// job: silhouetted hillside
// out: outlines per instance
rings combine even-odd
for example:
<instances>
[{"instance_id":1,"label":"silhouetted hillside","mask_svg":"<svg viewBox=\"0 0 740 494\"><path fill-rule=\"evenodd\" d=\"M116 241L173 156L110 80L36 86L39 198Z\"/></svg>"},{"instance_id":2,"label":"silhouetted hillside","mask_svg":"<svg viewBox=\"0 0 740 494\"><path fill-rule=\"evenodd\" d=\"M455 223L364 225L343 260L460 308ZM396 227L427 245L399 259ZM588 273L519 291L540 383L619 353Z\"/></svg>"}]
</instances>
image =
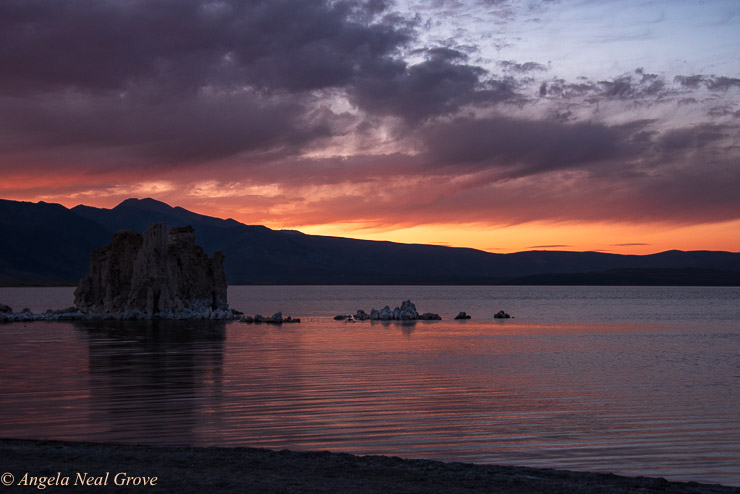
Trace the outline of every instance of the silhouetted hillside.
<instances>
[{"instance_id":1,"label":"silhouetted hillside","mask_svg":"<svg viewBox=\"0 0 740 494\"><path fill-rule=\"evenodd\" d=\"M337 237L313 236L294 231L282 231L201 215L151 199L127 199L111 210L80 205L71 209L55 204L0 201L1 226L6 233L0 242L0 282L8 284L47 282L75 282L87 273L89 253L95 248L110 243L113 232L123 229L142 231L155 222L166 222L170 227L192 225L196 231L196 242L210 252L221 250L226 256L225 266L229 284L622 284L739 285L740 257L738 253L700 251L689 252L672 251L646 256L633 256L587 252L530 251L511 254L494 254L472 249L360 240Z\"/></svg>"},{"instance_id":2,"label":"silhouetted hillside","mask_svg":"<svg viewBox=\"0 0 740 494\"><path fill-rule=\"evenodd\" d=\"M89 265L89 255L93 247L110 243L112 231L98 223L79 216L59 204L18 202L0 199L0 280L0 284L59 282L76 282L87 272Z\"/></svg>"}]
</instances>

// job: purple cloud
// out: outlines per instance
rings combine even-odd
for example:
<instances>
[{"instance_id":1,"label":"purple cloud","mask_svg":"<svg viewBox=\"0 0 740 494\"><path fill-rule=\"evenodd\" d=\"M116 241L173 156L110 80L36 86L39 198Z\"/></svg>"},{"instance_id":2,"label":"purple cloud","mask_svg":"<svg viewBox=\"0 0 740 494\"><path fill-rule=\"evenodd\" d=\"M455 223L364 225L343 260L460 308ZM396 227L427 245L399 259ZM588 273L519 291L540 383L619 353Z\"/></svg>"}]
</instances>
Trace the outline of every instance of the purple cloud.
<instances>
[{"instance_id":1,"label":"purple cloud","mask_svg":"<svg viewBox=\"0 0 740 494\"><path fill-rule=\"evenodd\" d=\"M16 184L35 181L41 172L55 171L84 178L96 175L171 181L177 191L210 179L223 186L262 183L274 185L281 190L258 204L277 211L280 201L297 201L303 209L293 217L395 222L400 210L421 222L441 219L479 221L494 217L515 223L540 219L722 221L737 219L740 151L740 78L704 73L673 74L648 66L615 73L562 77L557 61L537 57L488 59L494 52L523 41L501 27L524 16L531 25L558 2L532 2L525 14L514 1L476 2L473 15L491 14L497 24L477 39L463 24L458 30L433 32L445 19L424 19L429 12L468 13L469 6L459 2L420 3L418 12L403 12L387 1L223 0L168 0L113 2L10 0L0 2L0 169ZM393 184L406 184L414 193L392 194ZM73 194L74 187L64 183L65 193Z\"/></svg>"}]
</instances>

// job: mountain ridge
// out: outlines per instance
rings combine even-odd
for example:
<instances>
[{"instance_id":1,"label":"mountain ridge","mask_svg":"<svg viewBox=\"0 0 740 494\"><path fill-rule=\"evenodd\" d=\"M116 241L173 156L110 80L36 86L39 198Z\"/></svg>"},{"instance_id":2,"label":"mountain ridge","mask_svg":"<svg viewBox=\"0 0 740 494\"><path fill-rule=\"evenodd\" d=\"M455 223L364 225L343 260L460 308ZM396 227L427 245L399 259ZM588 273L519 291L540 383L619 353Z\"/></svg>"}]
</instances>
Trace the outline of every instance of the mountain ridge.
<instances>
[{"instance_id":1,"label":"mountain ridge","mask_svg":"<svg viewBox=\"0 0 740 494\"><path fill-rule=\"evenodd\" d=\"M129 198L110 209L79 205L69 209L57 204L0 200L0 227L7 233L0 241L0 285L73 283L87 274L87 258L93 249L110 243L112 234L121 229L144 231L151 223L166 222L169 227L192 225L196 231L196 242L210 253L218 249L225 254L227 278L231 284L527 284L625 284L666 284L740 285L740 253L717 251L685 251L673 250L642 256L595 252L551 251L536 250L505 254L492 253L470 248L363 240L348 238L310 235L292 230L273 230L261 225L247 225L230 218L224 219L203 215L150 198L139 199Z\"/></svg>"}]
</instances>

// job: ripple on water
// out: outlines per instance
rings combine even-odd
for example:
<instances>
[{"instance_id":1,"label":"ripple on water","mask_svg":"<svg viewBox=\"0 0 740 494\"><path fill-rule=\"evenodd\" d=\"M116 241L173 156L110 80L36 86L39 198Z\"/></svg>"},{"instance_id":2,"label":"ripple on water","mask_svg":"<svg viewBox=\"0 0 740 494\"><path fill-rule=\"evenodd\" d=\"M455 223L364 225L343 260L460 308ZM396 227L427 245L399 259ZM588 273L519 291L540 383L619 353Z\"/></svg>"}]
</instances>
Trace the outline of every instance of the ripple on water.
<instances>
[{"instance_id":1,"label":"ripple on water","mask_svg":"<svg viewBox=\"0 0 740 494\"><path fill-rule=\"evenodd\" d=\"M723 308L716 319L672 322L664 319L665 307L647 321L571 318L561 313L550 323L523 311L525 299L508 299L519 317L510 321L478 320L407 324L341 323L314 307L300 325L278 327L219 322L41 322L1 326L0 346L4 351L0 367L0 436L26 438L50 438L158 444L242 445L309 450L317 449L465 461L593 470L740 485L740 433L738 379L740 328L725 316L735 309ZM419 309L467 310L460 299L433 299L427 291ZM338 313L371 308L376 299L366 298L334 301ZM306 294L294 307L268 307L254 311L282 310L304 317L296 308L314 303ZM491 294L478 287L477 305ZM674 310L686 304L686 298L675 297ZM630 297L619 298L629 313ZM560 301L546 300L549 308Z\"/></svg>"}]
</instances>

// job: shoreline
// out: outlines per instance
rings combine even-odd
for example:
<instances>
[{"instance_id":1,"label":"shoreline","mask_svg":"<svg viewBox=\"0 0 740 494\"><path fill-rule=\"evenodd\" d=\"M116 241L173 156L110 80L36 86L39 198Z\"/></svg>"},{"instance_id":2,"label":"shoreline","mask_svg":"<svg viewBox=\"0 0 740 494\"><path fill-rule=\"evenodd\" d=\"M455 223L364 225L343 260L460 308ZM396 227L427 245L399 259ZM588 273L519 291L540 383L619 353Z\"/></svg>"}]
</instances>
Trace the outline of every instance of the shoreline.
<instances>
[{"instance_id":1,"label":"shoreline","mask_svg":"<svg viewBox=\"0 0 740 494\"><path fill-rule=\"evenodd\" d=\"M194 447L158 446L48 440L0 439L0 456L3 460L3 484L22 489L39 489L28 484L17 485L25 479L47 477L47 493L81 486L79 475L87 474L85 492L111 492L122 491L199 493L216 489L220 492L338 492L371 493L379 492L414 493L494 492L516 494L544 492L551 493L606 493L661 492L703 494L740 493L740 487L690 482L676 482L650 477L629 477L611 474L526 467L486 465L369 455L365 456L321 451L311 452L281 451L244 447Z\"/></svg>"}]
</instances>

